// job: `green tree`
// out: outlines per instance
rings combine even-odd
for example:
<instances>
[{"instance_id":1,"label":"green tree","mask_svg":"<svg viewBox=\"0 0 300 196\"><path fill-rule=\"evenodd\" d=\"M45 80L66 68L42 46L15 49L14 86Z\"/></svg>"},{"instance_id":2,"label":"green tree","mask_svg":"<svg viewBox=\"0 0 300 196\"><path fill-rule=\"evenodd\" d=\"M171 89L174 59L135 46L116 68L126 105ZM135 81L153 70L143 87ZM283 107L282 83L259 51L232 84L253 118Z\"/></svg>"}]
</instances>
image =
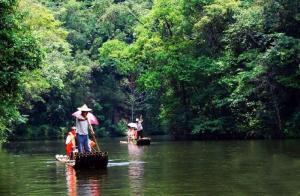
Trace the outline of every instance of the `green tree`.
<instances>
[{"instance_id":1,"label":"green tree","mask_svg":"<svg viewBox=\"0 0 300 196\"><path fill-rule=\"evenodd\" d=\"M299 59L297 54L299 50L299 43L297 30L293 30L297 26L299 5L292 2L274 1L261 2L249 1L199 1L195 2L183 1L161 1L157 0L148 14L140 19L141 23L135 28L135 42L128 45L120 41L112 40L103 45L100 52L105 61L115 65L129 75L135 74L138 86L149 94L153 93L157 96L156 100L160 113L160 124L170 131L178 135L196 134L201 136L260 137L281 137L290 130L298 126L294 120L299 117L299 102L294 99L298 95ZM296 107L292 109L290 104L291 100ZM278 11L284 19L277 16Z\"/></svg>"},{"instance_id":2,"label":"green tree","mask_svg":"<svg viewBox=\"0 0 300 196\"><path fill-rule=\"evenodd\" d=\"M35 70L40 64L42 58L42 54L37 42L30 30L23 21L23 17L22 13L18 12L18 1L6 1L1 0L0 3L0 58L0 88L1 92L0 99L0 111L2 114L0 118L0 136L1 140L6 139L6 132L10 130L17 122L22 120L17 107L21 100L22 95L21 86L22 77L23 73L29 70Z\"/></svg>"}]
</instances>

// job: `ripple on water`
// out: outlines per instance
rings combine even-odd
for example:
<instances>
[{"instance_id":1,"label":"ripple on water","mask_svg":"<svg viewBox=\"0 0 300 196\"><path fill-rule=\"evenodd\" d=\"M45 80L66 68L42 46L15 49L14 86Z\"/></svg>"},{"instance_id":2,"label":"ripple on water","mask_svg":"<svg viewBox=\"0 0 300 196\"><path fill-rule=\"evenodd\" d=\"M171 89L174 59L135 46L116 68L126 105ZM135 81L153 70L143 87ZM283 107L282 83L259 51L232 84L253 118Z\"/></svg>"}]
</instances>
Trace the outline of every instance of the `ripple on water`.
<instances>
[{"instance_id":1,"label":"ripple on water","mask_svg":"<svg viewBox=\"0 0 300 196\"><path fill-rule=\"evenodd\" d=\"M108 167L123 166L127 166L131 164L143 164L147 162L139 161L134 161L120 162L111 162L111 160L109 160Z\"/></svg>"}]
</instances>

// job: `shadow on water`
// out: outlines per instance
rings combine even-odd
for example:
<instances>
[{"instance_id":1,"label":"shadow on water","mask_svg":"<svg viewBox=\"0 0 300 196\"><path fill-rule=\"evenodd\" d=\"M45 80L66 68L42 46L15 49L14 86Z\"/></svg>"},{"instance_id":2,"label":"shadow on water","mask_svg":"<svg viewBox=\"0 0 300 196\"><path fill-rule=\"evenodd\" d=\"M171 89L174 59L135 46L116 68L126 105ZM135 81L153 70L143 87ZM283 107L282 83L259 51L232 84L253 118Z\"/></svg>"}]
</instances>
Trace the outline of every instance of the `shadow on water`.
<instances>
[{"instance_id":1,"label":"shadow on water","mask_svg":"<svg viewBox=\"0 0 300 196\"><path fill-rule=\"evenodd\" d=\"M63 154L65 149L64 142L62 139L61 141L55 140L41 140L39 141L26 141L14 142L8 143L3 145L3 147L7 152L15 154L43 154L56 152L56 154Z\"/></svg>"}]
</instances>

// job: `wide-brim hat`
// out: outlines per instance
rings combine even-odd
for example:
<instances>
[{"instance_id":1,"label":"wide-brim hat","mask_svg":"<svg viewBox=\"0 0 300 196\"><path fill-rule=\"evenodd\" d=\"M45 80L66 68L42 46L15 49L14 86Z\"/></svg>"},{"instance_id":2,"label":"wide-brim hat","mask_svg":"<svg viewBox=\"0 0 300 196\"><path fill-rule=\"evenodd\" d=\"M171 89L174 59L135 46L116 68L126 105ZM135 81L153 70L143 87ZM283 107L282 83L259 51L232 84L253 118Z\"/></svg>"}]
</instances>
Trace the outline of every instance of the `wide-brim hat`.
<instances>
[{"instance_id":1,"label":"wide-brim hat","mask_svg":"<svg viewBox=\"0 0 300 196\"><path fill-rule=\"evenodd\" d=\"M88 108L86 104L84 104L84 105L76 109L80 110L78 111L87 112L92 111L92 109Z\"/></svg>"},{"instance_id":2,"label":"wide-brim hat","mask_svg":"<svg viewBox=\"0 0 300 196\"><path fill-rule=\"evenodd\" d=\"M137 124L135 123L129 123L127 126L131 128L137 129Z\"/></svg>"}]
</instances>

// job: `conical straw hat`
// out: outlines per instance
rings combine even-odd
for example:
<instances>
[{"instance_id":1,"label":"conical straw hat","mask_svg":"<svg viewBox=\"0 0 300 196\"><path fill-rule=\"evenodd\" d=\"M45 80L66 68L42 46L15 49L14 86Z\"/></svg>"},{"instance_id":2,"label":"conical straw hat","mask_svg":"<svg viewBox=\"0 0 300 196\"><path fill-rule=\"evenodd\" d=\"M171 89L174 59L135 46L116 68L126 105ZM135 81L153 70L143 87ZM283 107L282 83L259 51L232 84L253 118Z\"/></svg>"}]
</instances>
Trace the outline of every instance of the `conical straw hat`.
<instances>
[{"instance_id":1,"label":"conical straw hat","mask_svg":"<svg viewBox=\"0 0 300 196\"><path fill-rule=\"evenodd\" d=\"M84 111L82 112L86 111L87 112L92 111L92 109L88 108L86 104L84 104L84 105L76 109L80 110L78 111Z\"/></svg>"}]
</instances>

